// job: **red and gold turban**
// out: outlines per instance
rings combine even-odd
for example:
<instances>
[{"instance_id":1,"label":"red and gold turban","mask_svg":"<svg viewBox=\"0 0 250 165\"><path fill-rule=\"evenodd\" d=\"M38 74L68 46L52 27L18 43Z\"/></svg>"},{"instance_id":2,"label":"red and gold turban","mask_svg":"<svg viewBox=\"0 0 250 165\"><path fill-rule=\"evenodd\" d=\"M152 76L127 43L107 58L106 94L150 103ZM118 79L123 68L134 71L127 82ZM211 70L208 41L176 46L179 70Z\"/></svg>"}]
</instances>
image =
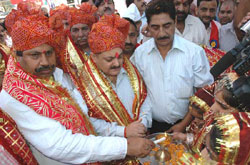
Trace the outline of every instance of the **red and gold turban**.
<instances>
[{"instance_id":1,"label":"red and gold turban","mask_svg":"<svg viewBox=\"0 0 250 165\"><path fill-rule=\"evenodd\" d=\"M216 127L217 127L221 130L222 134L222 138L217 138L216 140L220 145L220 147L216 149L219 150L218 163L219 164L248 164L250 161L250 144L249 140L250 136L250 114L246 112L240 112L238 113L234 113L230 114L220 117L216 118Z\"/></svg>"},{"instance_id":2,"label":"red and gold turban","mask_svg":"<svg viewBox=\"0 0 250 165\"><path fill-rule=\"evenodd\" d=\"M92 52L95 53L99 53L103 52L108 51L115 48L120 48L124 49L126 37L127 37L129 29L129 25L130 25L128 21L119 17L118 15L104 15L100 20L100 21L93 25L91 32L90 31L88 41Z\"/></svg>"},{"instance_id":3,"label":"red and gold turban","mask_svg":"<svg viewBox=\"0 0 250 165\"><path fill-rule=\"evenodd\" d=\"M81 23L82 24L86 24L90 27L95 23L97 22L97 16L96 18L95 14L97 10L97 8L95 6L91 5L88 3L82 3L82 6L81 4L80 9L75 9L75 11L74 12L70 12L71 16L71 20L69 20L70 27L74 26L73 25Z\"/></svg>"},{"instance_id":4,"label":"red and gold turban","mask_svg":"<svg viewBox=\"0 0 250 165\"><path fill-rule=\"evenodd\" d=\"M17 10L13 9L12 10L6 17L5 20L5 24L8 31L11 35L12 28L16 21L21 20L28 16L35 15L43 15L43 13L41 11L41 6L34 2L22 1L24 2L20 2L17 7Z\"/></svg>"},{"instance_id":5,"label":"red and gold turban","mask_svg":"<svg viewBox=\"0 0 250 165\"><path fill-rule=\"evenodd\" d=\"M56 13L60 13L62 17L62 19L67 19L67 15L69 8L70 10L69 6L65 5L66 4L61 4L61 5L56 7L55 9L51 10L50 11L50 16L52 16Z\"/></svg>"},{"instance_id":6,"label":"red and gold turban","mask_svg":"<svg viewBox=\"0 0 250 165\"><path fill-rule=\"evenodd\" d=\"M13 48L19 51L22 51L34 48L35 47L39 46L45 43L47 43L55 48L57 48L59 43L56 42L60 42L55 36L56 33L50 28L49 27L49 23L48 18L44 16L34 15L33 16L27 17L20 21L17 21L12 28L11 36L13 41Z\"/></svg>"}]
</instances>

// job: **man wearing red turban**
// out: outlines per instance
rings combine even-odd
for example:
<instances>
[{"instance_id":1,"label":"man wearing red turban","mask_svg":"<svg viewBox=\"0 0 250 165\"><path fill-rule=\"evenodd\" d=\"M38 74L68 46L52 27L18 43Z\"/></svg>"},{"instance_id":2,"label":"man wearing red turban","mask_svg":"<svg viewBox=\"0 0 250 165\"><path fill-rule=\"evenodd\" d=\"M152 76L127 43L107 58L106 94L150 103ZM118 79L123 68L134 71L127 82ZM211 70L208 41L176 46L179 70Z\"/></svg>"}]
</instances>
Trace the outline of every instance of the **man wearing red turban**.
<instances>
[{"instance_id":1,"label":"man wearing red turban","mask_svg":"<svg viewBox=\"0 0 250 165\"><path fill-rule=\"evenodd\" d=\"M96 7L91 5L88 3L82 3L80 7L80 9L74 9L74 12L71 12L70 15L71 15L70 20L68 20L70 27L70 35L72 38L73 42L77 48L88 56L89 56L90 52L90 50L88 42L88 35L90 31L93 24L93 23L97 22L97 18L95 14L96 14L97 9Z\"/></svg>"},{"instance_id":2,"label":"man wearing red turban","mask_svg":"<svg viewBox=\"0 0 250 165\"><path fill-rule=\"evenodd\" d=\"M88 110L83 103L84 102L78 91L73 84L69 76L60 69L56 67L56 57L61 49L60 42L60 36L55 33L49 26L49 19L43 15L36 14L29 16L25 16L16 20L11 28L11 36L13 40L13 49L16 51L10 56L3 83L3 89L0 94L0 108L14 119L18 127L31 147L32 150L39 164L76 164L89 163L119 159L123 159L126 155L143 157L147 155L153 147L152 142L146 139L140 138L104 137L95 136L95 131L88 117Z\"/></svg>"},{"instance_id":3,"label":"man wearing red turban","mask_svg":"<svg viewBox=\"0 0 250 165\"><path fill-rule=\"evenodd\" d=\"M75 84L78 88L86 103L91 117L91 121L95 121L95 127L97 127L96 123L99 123L99 125L102 129L96 132L103 135L112 135L124 137L142 137L146 135L147 128L151 127L152 118L151 117L151 105L147 92L146 87L141 76L135 67L127 58L123 56L123 50L125 46L125 42L129 29L129 22L116 15L106 15L93 25L88 40L90 48L92 53L87 61L86 61L70 49L70 44L68 44L67 51L64 61L65 67L72 77ZM129 158L121 163L138 163L137 161L131 158ZM107 122L112 124L112 127L106 124Z\"/></svg>"}]
</instances>

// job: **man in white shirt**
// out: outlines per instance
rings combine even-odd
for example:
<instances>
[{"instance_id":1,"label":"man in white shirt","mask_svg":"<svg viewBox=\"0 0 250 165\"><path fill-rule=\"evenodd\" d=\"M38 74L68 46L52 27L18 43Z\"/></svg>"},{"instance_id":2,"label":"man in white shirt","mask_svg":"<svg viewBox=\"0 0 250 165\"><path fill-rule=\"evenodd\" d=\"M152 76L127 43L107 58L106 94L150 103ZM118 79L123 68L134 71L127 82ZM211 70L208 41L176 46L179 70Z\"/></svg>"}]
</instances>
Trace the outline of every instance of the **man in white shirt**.
<instances>
[{"instance_id":1,"label":"man in white shirt","mask_svg":"<svg viewBox=\"0 0 250 165\"><path fill-rule=\"evenodd\" d=\"M236 8L236 6L234 0L227 0L223 2L222 3L219 7L219 12L218 14L219 20L221 24L222 25L226 25L228 23L232 22Z\"/></svg>"},{"instance_id":2,"label":"man in white shirt","mask_svg":"<svg viewBox=\"0 0 250 165\"><path fill-rule=\"evenodd\" d=\"M152 132L160 132L165 131L168 129L184 117L188 109L189 97L193 95L194 88L200 88L213 82L213 78L209 71L210 67L204 51L201 47L175 34L175 10L173 2L159 1L151 1L146 11L146 14L148 22L148 28L153 37L153 38L146 42L136 49L134 55L130 58L140 72L147 86L149 96L150 96L153 108L153 115Z\"/></svg>"},{"instance_id":3,"label":"man in white shirt","mask_svg":"<svg viewBox=\"0 0 250 165\"><path fill-rule=\"evenodd\" d=\"M76 58L75 53L70 51L71 48L67 47L69 53L65 56L65 60L64 62L75 84L78 88L88 107L90 116L97 119L93 124L96 128L96 122L100 122L99 126L102 131L98 133L105 136L109 135L109 132L114 132L113 135L120 136L130 137L134 136L141 137L145 136L147 128L151 127L152 120L150 99L147 95L146 87L139 73L131 63L128 58L123 57L123 50L125 45L125 41L130 27L130 23L116 15L104 15L98 23L94 24L89 36L88 40L92 53L90 57L87 61L81 60L80 55ZM105 126L105 122L112 123L113 127L111 128ZM72 66L76 66L77 72L72 68ZM114 24L111 22L117 22ZM66 44L69 46L72 44Z\"/></svg>"},{"instance_id":4,"label":"man in white shirt","mask_svg":"<svg viewBox=\"0 0 250 165\"><path fill-rule=\"evenodd\" d=\"M199 18L196 17L189 14L190 6L190 2L192 1L186 0L174 0L175 8L176 9L177 21L175 33L190 41L195 43L199 45L207 45L207 39L206 30L204 25Z\"/></svg>"},{"instance_id":5,"label":"man in white shirt","mask_svg":"<svg viewBox=\"0 0 250 165\"><path fill-rule=\"evenodd\" d=\"M219 22L215 21L214 19L216 15L216 12L218 4L217 0L197 0L197 15L204 24L207 31L207 33L208 39L207 37L208 45L211 46L213 48L219 48L219 31L221 26Z\"/></svg>"},{"instance_id":6,"label":"man in white shirt","mask_svg":"<svg viewBox=\"0 0 250 165\"><path fill-rule=\"evenodd\" d=\"M124 159L126 155L137 156L146 156L154 146L151 141L141 138L128 138L128 139L117 137L102 137L94 136L95 132L88 118L87 111L83 104L83 100L72 83L68 75L64 74L63 71L55 67L56 63L56 58L55 54L59 52L60 47L56 41L60 41L49 27L47 18L37 15L33 15L16 22L12 28L11 35L13 39L13 46L16 51L16 55L10 57L3 84L3 89L0 94L0 107L14 119L20 131L31 146L34 154L39 164L76 164L89 163L101 161L108 161L116 159ZM25 28L25 32L21 33L19 32ZM77 105L80 101L82 104Z\"/></svg>"},{"instance_id":7,"label":"man in white shirt","mask_svg":"<svg viewBox=\"0 0 250 165\"><path fill-rule=\"evenodd\" d=\"M228 51L234 48L239 42L239 41L235 32L235 30L233 26L233 21L227 24L222 26L220 30L220 35L219 39L220 43L220 49L227 52Z\"/></svg>"},{"instance_id":8,"label":"man in white shirt","mask_svg":"<svg viewBox=\"0 0 250 165\"><path fill-rule=\"evenodd\" d=\"M128 18L134 21L137 27L137 29L139 33L138 32L137 42L140 43L143 41L143 37L144 37L142 33L141 32L142 27L145 25L145 22L143 26L142 24L142 17L138 8L135 4L135 3L130 2L132 3L131 4L126 1L127 5L129 5L127 9L121 16L124 18Z\"/></svg>"},{"instance_id":9,"label":"man in white shirt","mask_svg":"<svg viewBox=\"0 0 250 165\"><path fill-rule=\"evenodd\" d=\"M125 41L125 47L123 51L123 55L127 57L129 60L130 58L134 52L137 46L138 47L140 44L137 43L137 38L139 31L137 29L135 22L129 18L123 18L126 19L128 22L129 20L130 25L128 35Z\"/></svg>"}]
</instances>

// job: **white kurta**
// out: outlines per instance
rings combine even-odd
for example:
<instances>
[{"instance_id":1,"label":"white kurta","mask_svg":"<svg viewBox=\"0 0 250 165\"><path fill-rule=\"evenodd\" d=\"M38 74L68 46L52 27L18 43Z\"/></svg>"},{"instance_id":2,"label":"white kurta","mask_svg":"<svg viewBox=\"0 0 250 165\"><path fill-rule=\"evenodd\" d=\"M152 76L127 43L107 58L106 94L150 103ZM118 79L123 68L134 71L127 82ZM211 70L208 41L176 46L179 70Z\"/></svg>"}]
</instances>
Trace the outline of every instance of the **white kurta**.
<instances>
[{"instance_id":1,"label":"white kurta","mask_svg":"<svg viewBox=\"0 0 250 165\"><path fill-rule=\"evenodd\" d=\"M150 97L152 105L152 114L154 119L160 122L174 123L178 120L184 117L188 109L189 97L194 94L194 88L200 88L204 86L213 82L213 78L209 71L210 69L208 60L202 47L199 46L175 34L174 38L173 45L171 49L164 60L156 46L155 42L153 38L149 40L136 49L132 57L131 56L131 61L135 64L137 68L140 72L147 86L148 94Z\"/></svg>"},{"instance_id":2,"label":"white kurta","mask_svg":"<svg viewBox=\"0 0 250 165\"><path fill-rule=\"evenodd\" d=\"M197 17L190 15L189 14L185 20L185 27L183 33L180 33L180 32L176 27L175 32L175 33L190 41L195 43L199 45L203 45L201 44L207 45L208 43L208 36L206 34L206 30L204 25L201 20Z\"/></svg>"},{"instance_id":3,"label":"white kurta","mask_svg":"<svg viewBox=\"0 0 250 165\"><path fill-rule=\"evenodd\" d=\"M122 159L126 156L127 148L127 141L125 138L117 137L97 137L92 135L88 136L79 133L73 134L71 130L68 130L62 125L57 121L37 114L34 110L18 101L9 95L6 91L2 90L0 94L0 107L6 112L15 120L18 127L20 131L31 146L31 148L33 151L40 164L66 164L64 163L73 164L81 164L87 162L107 161L117 159ZM77 102L83 98L78 97L79 92L74 88L71 81L68 76L63 73L63 71L57 68L54 73L54 77L57 82L61 83L63 87L68 89L71 94L73 98L78 98ZM85 114L87 114L87 109L83 102L80 105L80 106Z\"/></svg>"},{"instance_id":4,"label":"white kurta","mask_svg":"<svg viewBox=\"0 0 250 165\"><path fill-rule=\"evenodd\" d=\"M125 107L129 114L131 118L133 118L132 107L133 107L134 93L129 80L128 73L122 68L119 74L118 75L116 85L115 85L111 83L111 85L113 89L116 93L118 97L121 101ZM98 134L104 136L124 136L124 131L125 127L123 126L118 126L116 122L111 123L111 125L109 124L104 124L107 122L99 119L91 118L91 121L95 127ZM152 124L152 107L151 102L149 97L147 96L145 100L140 109L140 118L142 118L142 122L146 128L150 128Z\"/></svg>"},{"instance_id":5,"label":"white kurta","mask_svg":"<svg viewBox=\"0 0 250 165\"><path fill-rule=\"evenodd\" d=\"M222 25L220 29L219 43L220 49L226 51L226 52L231 50L232 49L237 46L238 43L239 45L239 41L235 32L233 25L233 21L225 25Z\"/></svg>"}]
</instances>

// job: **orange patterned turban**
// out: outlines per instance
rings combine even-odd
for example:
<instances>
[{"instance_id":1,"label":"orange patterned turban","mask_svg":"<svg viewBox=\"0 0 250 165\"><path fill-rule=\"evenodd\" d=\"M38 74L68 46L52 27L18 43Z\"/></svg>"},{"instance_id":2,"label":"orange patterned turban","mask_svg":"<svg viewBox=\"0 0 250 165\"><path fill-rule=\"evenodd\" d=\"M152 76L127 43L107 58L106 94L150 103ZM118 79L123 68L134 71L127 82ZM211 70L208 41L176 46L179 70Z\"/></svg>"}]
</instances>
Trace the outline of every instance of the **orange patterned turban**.
<instances>
[{"instance_id":1,"label":"orange patterned turban","mask_svg":"<svg viewBox=\"0 0 250 165\"><path fill-rule=\"evenodd\" d=\"M19 51L22 51L34 48L35 47L39 46L42 44L47 43L55 48L59 47L57 46L59 45L55 42L58 41L55 37L55 33L51 28L50 30L49 25L48 18L44 16L33 15L35 16L26 17L20 21L17 21L12 28L11 36L13 41L13 48Z\"/></svg>"},{"instance_id":2,"label":"orange patterned turban","mask_svg":"<svg viewBox=\"0 0 250 165\"><path fill-rule=\"evenodd\" d=\"M43 15L43 13L41 11L41 6L34 2L22 1L24 2L20 2L17 7L17 10L13 9L12 10L6 17L5 20L5 24L8 31L11 35L12 28L16 21L21 20L28 16L35 15Z\"/></svg>"},{"instance_id":3,"label":"orange patterned turban","mask_svg":"<svg viewBox=\"0 0 250 165\"><path fill-rule=\"evenodd\" d=\"M117 15L113 14L114 15L104 15L100 20L100 21L94 24L88 38L89 45L93 53L99 53L103 52L108 51L114 48L120 48L124 49L125 43L126 38L128 34L130 23L126 20L121 18Z\"/></svg>"},{"instance_id":4,"label":"orange patterned turban","mask_svg":"<svg viewBox=\"0 0 250 165\"><path fill-rule=\"evenodd\" d=\"M69 14L71 9L73 9L68 6L63 4L61 5L56 7L55 9L51 10L50 11L50 17L55 15L57 14L61 16L61 19L66 20L68 20L70 18L70 14Z\"/></svg>"},{"instance_id":5,"label":"orange patterned turban","mask_svg":"<svg viewBox=\"0 0 250 165\"><path fill-rule=\"evenodd\" d=\"M74 26L73 25L81 23L82 24L86 24L90 27L95 23L97 22L97 16L96 18L95 14L97 10L97 8L95 6L91 5L88 3L82 3L80 7L80 9L75 9L75 11L74 12L70 12L71 16L71 20L69 20L70 27Z\"/></svg>"}]
</instances>

